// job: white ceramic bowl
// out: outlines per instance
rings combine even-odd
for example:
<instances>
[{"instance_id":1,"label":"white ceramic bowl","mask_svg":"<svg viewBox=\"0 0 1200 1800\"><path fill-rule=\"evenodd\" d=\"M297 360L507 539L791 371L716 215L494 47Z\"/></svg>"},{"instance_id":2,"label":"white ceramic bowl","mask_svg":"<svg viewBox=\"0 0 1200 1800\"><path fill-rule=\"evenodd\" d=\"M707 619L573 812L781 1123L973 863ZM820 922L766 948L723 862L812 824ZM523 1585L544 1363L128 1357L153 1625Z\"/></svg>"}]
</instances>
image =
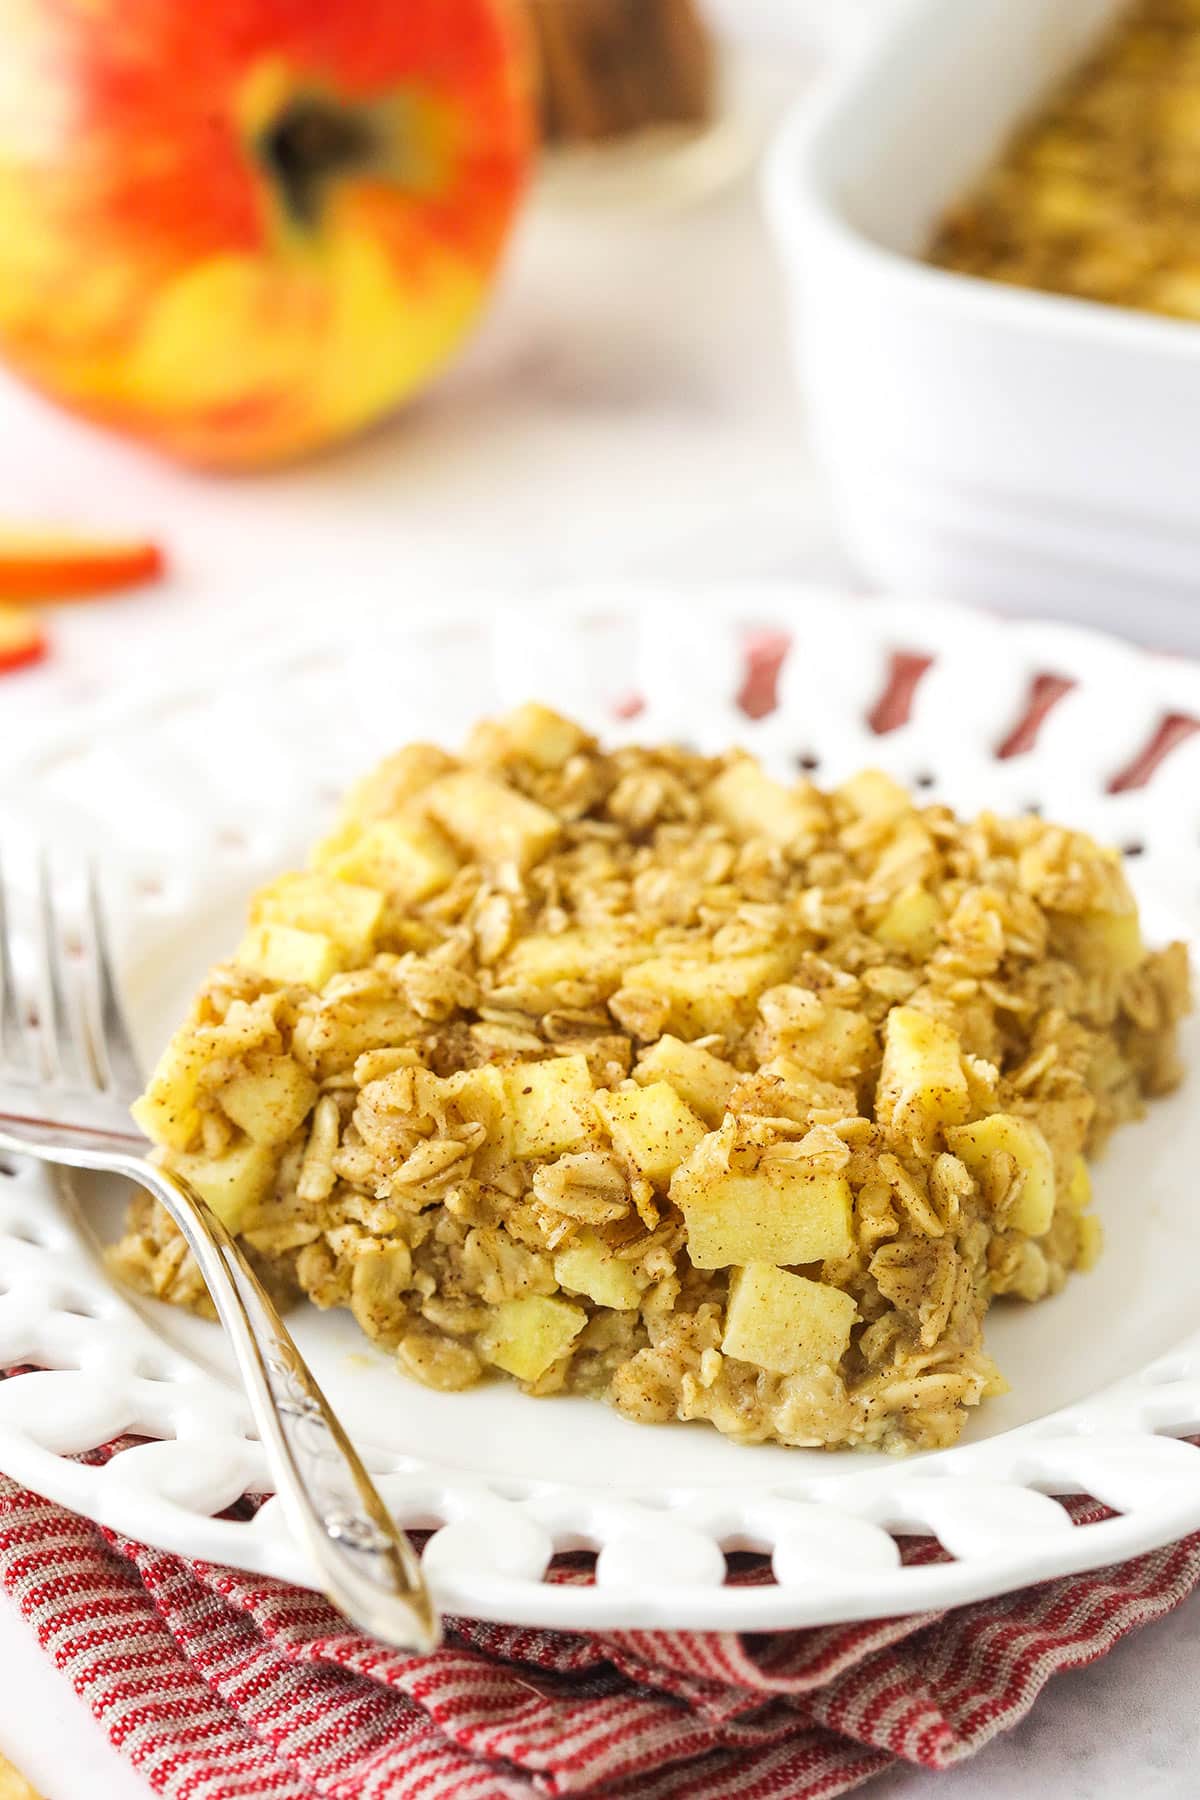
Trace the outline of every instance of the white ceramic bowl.
<instances>
[{"instance_id":1,"label":"white ceramic bowl","mask_svg":"<svg viewBox=\"0 0 1200 1800\"><path fill-rule=\"evenodd\" d=\"M844 63L816 104L805 103L784 126L768 167L768 206L789 279L793 325L814 436L852 552L871 576L894 589L924 590L1026 612L1052 612L1097 622L1172 648L1200 648L1200 328L1188 323L1008 287L927 267L918 259L940 214L998 152L1011 128L1088 51L1122 8L1116 0L905 0L886 9L869 41Z\"/></svg>"}]
</instances>

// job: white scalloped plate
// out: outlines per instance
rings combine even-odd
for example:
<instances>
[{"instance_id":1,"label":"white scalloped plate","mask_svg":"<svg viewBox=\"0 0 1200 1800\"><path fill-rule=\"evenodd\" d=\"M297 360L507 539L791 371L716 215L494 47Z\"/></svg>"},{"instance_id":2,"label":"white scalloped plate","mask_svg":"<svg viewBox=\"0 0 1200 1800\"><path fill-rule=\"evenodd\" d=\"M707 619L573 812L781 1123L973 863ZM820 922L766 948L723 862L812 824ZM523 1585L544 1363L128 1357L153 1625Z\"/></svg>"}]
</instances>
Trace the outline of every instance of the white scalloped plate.
<instances>
[{"instance_id":1,"label":"white scalloped plate","mask_svg":"<svg viewBox=\"0 0 1200 1800\"><path fill-rule=\"evenodd\" d=\"M230 944L248 890L316 835L344 783L384 750L413 735L456 741L478 714L530 695L549 697L612 736L677 737L714 749L740 739L784 771L802 761L830 781L873 762L961 808L1041 809L1139 851L1131 865L1152 934L1196 936L1200 899L1200 735L1174 749L1144 788L1108 792L1169 715L1200 717L1200 671L1062 627L1005 625L924 604L873 603L775 588L669 606L661 595L598 595L529 617L479 608L382 628L362 647L321 643L74 720L4 775L0 791L6 853L33 837L102 857L119 917L126 981L149 1054L210 961ZM943 1607L1144 1551L1200 1527L1200 1452L1181 1440L1200 1428L1200 1337L1195 1330L1200 1124L1193 1082L1120 1137L1097 1174L1108 1248L1098 1270L1036 1308L995 1308L988 1336L1013 1390L982 1408L957 1449L905 1460L733 1445L705 1427L638 1427L594 1402L528 1399L504 1384L443 1396L408 1382L343 1317L300 1311L296 1333L405 1523L435 1529L424 1558L439 1599L447 1610L546 1627L770 1629ZM0 1180L0 1366L32 1362L45 1371L0 1384L0 1468L104 1524L181 1553L309 1583L311 1574L271 1500L250 1521L212 1516L266 1480L216 1327L126 1299L109 1285L67 1198L27 1166ZM749 626L789 637L775 711L753 722L739 708ZM905 726L878 737L866 722L899 652L937 653ZM996 759L1041 673L1077 681L1044 721L1032 752ZM599 1552L594 1586L545 1581L551 1554L589 1546ZM728 1550L770 1552L774 1585L725 1585ZM950 1561L903 1565L896 1538L926 1531L941 1539ZM1078 1527L1052 1496L1086 1492L1106 1502L1114 1517ZM126 1431L151 1440L96 1468L75 1457ZM102 1232L114 1226L118 1198L88 1191L83 1211ZM636 720L616 716L633 693L645 702ZM1200 1031L1189 1027L1190 1063L1200 1062Z\"/></svg>"}]
</instances>

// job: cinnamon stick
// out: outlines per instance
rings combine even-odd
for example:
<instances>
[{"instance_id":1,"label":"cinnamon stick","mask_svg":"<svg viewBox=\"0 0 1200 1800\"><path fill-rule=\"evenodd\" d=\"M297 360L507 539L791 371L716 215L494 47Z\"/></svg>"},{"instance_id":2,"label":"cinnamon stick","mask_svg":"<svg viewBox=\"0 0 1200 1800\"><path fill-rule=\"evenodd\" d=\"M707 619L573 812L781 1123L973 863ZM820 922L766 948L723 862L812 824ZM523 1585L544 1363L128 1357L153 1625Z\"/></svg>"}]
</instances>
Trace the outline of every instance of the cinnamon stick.
<instances>
[{"instance_id":1,"label":"cinnamon stick","mask_svg":"<svg viewBox=\"0 0 1200 1800\"><path fill-rule=\"evenodd\" d=\"M713 115L715 87L715 60L713 43L693 0L526 0L541 66L543 131L547 141L559 143L597 143L614 140L660 125L704 125Z\"/></svg>"}]
</instances>

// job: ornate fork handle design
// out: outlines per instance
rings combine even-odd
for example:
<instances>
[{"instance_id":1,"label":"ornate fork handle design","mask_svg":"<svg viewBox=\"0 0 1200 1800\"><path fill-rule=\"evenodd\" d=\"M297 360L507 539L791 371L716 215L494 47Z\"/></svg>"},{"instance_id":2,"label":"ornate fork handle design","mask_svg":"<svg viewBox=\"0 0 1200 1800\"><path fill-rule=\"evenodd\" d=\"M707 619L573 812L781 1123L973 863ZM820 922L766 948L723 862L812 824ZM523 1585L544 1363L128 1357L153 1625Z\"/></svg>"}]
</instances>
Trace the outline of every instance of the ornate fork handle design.
<instances>
[{"instance_id":1,"label":"ornate fork handle design","mask_svg":"<svg viewBox=\"0 0 1200 1800\"><path fill-rule=\"evenodd\" d=\"M148 1189L168 1210L192 1250L231 1343L253 1416L277 1482L279 1497L295 1535L306 1548L329 1597L363 1629L400 1646L427 1652L439 1642L440 1625L407 1534L395 1524L263 1285L246 1262L223 1223L180 1176L132 1155L107 1158L108 1164Z\"/></svg>"}]
</instances>

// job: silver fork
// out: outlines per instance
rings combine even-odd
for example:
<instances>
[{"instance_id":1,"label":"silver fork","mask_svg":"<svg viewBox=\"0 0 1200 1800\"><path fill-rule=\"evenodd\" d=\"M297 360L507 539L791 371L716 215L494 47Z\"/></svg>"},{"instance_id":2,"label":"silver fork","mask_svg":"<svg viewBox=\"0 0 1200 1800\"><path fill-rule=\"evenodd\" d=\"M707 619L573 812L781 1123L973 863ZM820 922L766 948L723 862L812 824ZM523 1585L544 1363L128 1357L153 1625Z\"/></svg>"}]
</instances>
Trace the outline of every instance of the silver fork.
<instances>
[{"instance_id":1,"label":"silver fork","mask_svg":"<svg viewBox=\"0 0 1200 1800\"><path fill-rule=\"evenodd\" d=\"M169 1211L195 1258L229 1338L275 1485L293 1530L308 1553L332 1602L361 1629L402 1648L429 1651L440 1639L440 1623L407 1535L397 1527L271 1300L217 1215L179 1176L146 1160L150 1145L132 1128L128 1107L142 1089L141 1072L119 993L95 871L89 867L83 937L68 943L45 861L41 861L34 942L42 991L36 1015L27 1014L18 997L16 939L0 874L0 1149L51 1164L124 1176L148 1190Z\"/></svg>"}]
</instances>

